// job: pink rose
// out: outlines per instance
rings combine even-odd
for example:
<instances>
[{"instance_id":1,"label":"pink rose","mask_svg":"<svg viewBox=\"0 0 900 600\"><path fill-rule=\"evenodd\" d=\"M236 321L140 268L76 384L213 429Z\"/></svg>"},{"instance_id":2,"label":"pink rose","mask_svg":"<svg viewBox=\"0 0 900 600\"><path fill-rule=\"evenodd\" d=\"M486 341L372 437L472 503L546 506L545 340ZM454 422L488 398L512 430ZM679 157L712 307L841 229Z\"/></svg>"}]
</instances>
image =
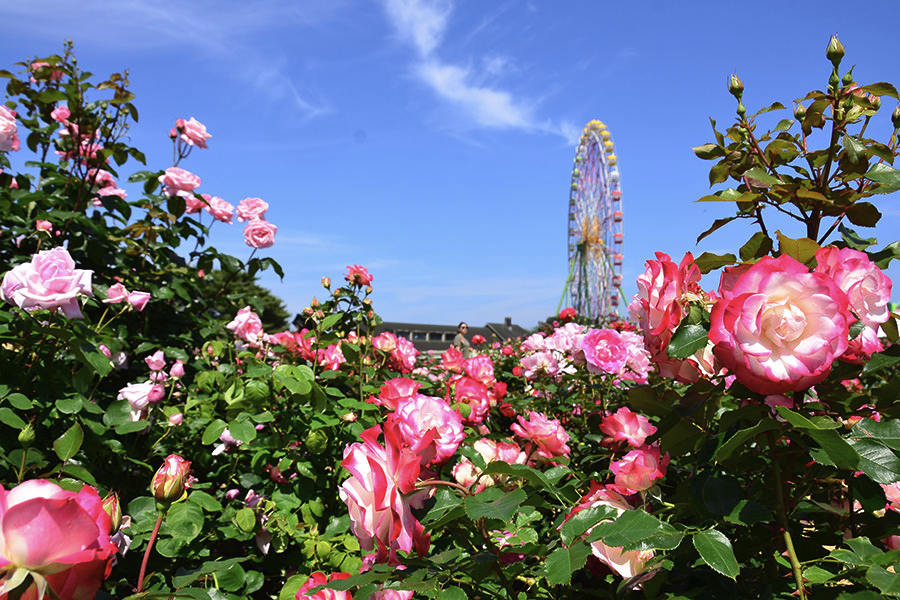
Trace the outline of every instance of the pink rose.
<instances>
[{"instance_id":1,"label":"pink rose","mask_svg":"<svg viewBox=\"0 0 900 600\"><path fill-rule=\"evenodd\" d=\"M403 445L395 423L384 422L384 446L377 442L382 426L375 426L364 431L360 436L363 441L347 446L341 465L351 473L351 477L344 481L339 490L340 497L347 504L351 522L351 529L364 550L377 549L375 560L380 563L391 561L398 549L410 553L414 547L421 557L426 553L430 544L430 537L412 514L412 508L421 508L430 491L426 489L416 491L415 484L420 472L420 459L412 450Z\"/></svg>"},{"instance_id":2,"label":"pink rose","mask_svg":"<svg viewBox=\"0 0 900 600\"><path fill-rule=\"evenodd\" d=\"M158 179L163 186L163 193L169 197L180 196L186 198L193 195L193 190L201 184L201 179L196 175L178 167L170 167Z\"/></svg>"},{"instance_id":3,"label":"pink rose","mask_svg":"<svg viewBox=\"0 0 900 600\"><path fill-rule=\"evenodd\" d=\"M155 371L160 371L165 368L166 364L165 358L163 350L157 350L155 353L145 358L145 362L150 370Z\"/></svg>"},{"instance_id":4,"label":"pink rose","mask_svg":"<svg viewBox=\"0 0 900 600\"><path fill-rule=\"evenodd\" d=\"M302 600L306 599L315 600L350 600L352 595L347 591L342 591L327 589L323 589L309 596L305 592L312 589L332 581L350 578L350 574L342 572L334 573L327 577L321 572L313 572L297 592L295 596L296 600Z\"/></svg>"},{"instance_id":5,"label":"pink rose","mask_svg":"<svg viewBox=\"0 0 900 600\"><path fill-rule=\"evenodd\" d=\"M391 368L402 373L410 373L415 366L418 351L415 347L412 342L404 338L397 338L397 347L390 353L390 362Z\"/></svg>"},{"instance_id":6,"label":"pink rose","mask_svg":"<svg viewBox=\"0 0 900 600\"><path fill-rule=\"evenodd\" d=\"M353 284L361 287L369 284L373 281L373 277L366 268L358 265L347 266L348 271L345 275L345 280Z\"/></svg>"},{"instance_id":7,"label":"pink rose","mask_svg":"<svg viewBox=\"0 0 900 600\"><path fill-rule=\"evenodd\" d=\"M198 122L193 116L187 121L180 119L176 119L176 128L180 134L180 139L191 146L195 145L201 148L208 148L206 140L212 137L207 132L206 126Z\"/></svg>"},{"instance_id":8,"label":"pink rose","mask_svg":"<svg viewBox=\"0 0 900 600\"><path fill-rule=\"evenodd\" d=\"M849 299L829 277L821 273L812 273L801 263L786 254L777 258L765 257L752 266L742 270L736 280L725 271L719 299L712 308L709 338L713 344L716 357L737 376L738 381L759 394L776 394L807 389L827 376L835 359L845 352L848 345Z\"/></svg>"},{"instance_id":9,"label":"pink rose","mask_svg":"<svg viewBox=\"0 0 900 600\"><path fill-rule=\"evenodd\" d=\"M210 196L206 194L202 196L207 202L206 210L217 220L229 224L233 224L234 207L232 204L217 196ZM274 231L272 235L274 236ZM246 231L245 238L246 240Z\"/></svg>"},{"instance_id":10,"label":"pink rose","mask_svg":"<svg viewBox=\"0 0 900 600\"><path fill-rule=\"evenodd\" d=\"M262 323L260 318L249 305L239 310L234 320L226 324L226 328L232 331L235 336L251 344L256 344L262 341Z\"/></svg>"},{"instance_id":11,"label":"pink rose","mask_svg":"<svg viewBox=\"0 0 900 600\"><path fill-rule=\"evenodd\" d=\"M207 207L207 202L200 198L198 198L192 194L185 197L185 210L184 214L195 214L200 212ZM201 195L208 197L208 194Z\"/></svg>"},{"instance_id":12,"label":"pink rose","mask_svg":"<svg viewBox=\"0 0 900 600\"><path fill-rule=\"evenodd\" d=\"M4 275L0 288L0 299L24 309L40 308L52 310L60 309L67 318L83 318L77 298L78 294L92 295L91 279L93 271L76 269L74 261L64 248L58 247L50 250L42 251L32 257L31 262L18 265Z\"/></svg>"},{"instance_id":13,"label":"pink rose","mask_svg":"<svg viewBox=\"0 0 900 600\"><path fill-rule=\"evenodd\" d=\"M857 319L863 324L863 331L849 343L849 347L843 358L852 362L862 364L873 354L884 350L878 335L879 326L890 318L888 307L891 296L892 281L863 253L849 248L838 249L830 246L817 250L816 255L817 265L813 271L829 276L839 288L846 293L850 304L850 308L855 318L851 318L851 323Z\"/></svg>"},{"instance_id":14,"label":"pink rose","mask_svg":"<svg viewBox=\"0 0 900 600\"><path fill-rule=\"evenodd\" d=\"M185 375L184 363L180 360L176 360L175 364L171 368L169 372L169 376L174 379L180 379Z\"/></svg>"},{"instance_id":15,"label":"pink rose","mask_svg":"<svg viewBox=\"0 0 900 600\"><path fill-rule=\"evenodd\" d=\"M151 381L129 384L120 390L117 397L118 400L124 400L128 401L131 408L131 421L140 421L146 414L147 409L150 403L159 401L165 396L165 388L162 386Z\"/></svg>"},{"instance_id":16,"label":"pink rose","mask_svg":"<svg viewBox=\"0 0 900 600\"><path fill-rule=\"evenodd\" d=\"M492 360L488 357L484 355L479 355L474 357L466 359L464 363L464 370L466 375L488 386L494 381L494 368Z\"/></svg>"},{"instance_id":17,"label":"pink rose","mask_svg":"<svg viewBox=\"0 0 900 600\"><path fill-rule=\"evenodd\" d=\"M139 291L129 292L127 299L128 303L138 312L142 312L152 295L148 292Z\"/></svg>"},{"instance_id":18,"label":"pink rose","mask_svg":"<svg viewBox=\"0 0 900 600\"><path fill-rule=\"evenodd\" d=\"M256 218L249 221L245 227L243 234L246 244L251 247L259 249L271 247L274 243L275 235L277 232L278 227L260 218Z\"/></svg>"},{"instance_id":19,"label":"pink rose","mask_svg":"<svg viewBox=\"0 0 900 600\"><path fill-rule=\"evenodd\" d=\"M569 436L562 427L557 419L548 419L544 414L534 411L528 411L528 420L521 416L517 417L518 422L511 425L512 431L536 446L538 455L545 458L550 459L561 456L568 456L571 450L567 445Z\"/></svg>"},{"instance_id":20,"label":"pink rose","mask_svg":"<svg viewBox=\"0 0 900 600\"><path fill-rule=\"evenodd\" d=\"M260 198L253 197L249 197L240 201L236 209L238 222L249 221L256 219L263 219L265 214L269 208L269 204Z\"/></svg>"},{"instance_id":21,"label":"pink rose","mask_svg":"<svg viewBox=\"0 0 900 600\"><path fill-rule=\"evenodd\" d=\"M20 140L17 132L16 113L4 106L0 105L0 151L5 152L18 151L20 147Z\"/></svg>"},{"instance_id":22,"label":"pink rose","mask_svg":"<svg viewBox=\"0 0 900 600\"><path fill-rule=\"evenodd\" d=\"M456 380L452 386L454 402L454 408L458 410L467 424L474 424L481 423L487 416L490 409L489 388L479 381L465 376Z\"/></svg>"},{"instance_id":23,"label":"pink rose","mask_svg":"<svg viewBox=\"0 0 900 600\"><path fill-rule=\"evenodd\" d=\"M65 122L71 115L70 111L67 106L61 105L63 106L57 106L51 113L51 118L60 123Z\"/></svg>"},{"instance_id":24,"label":"pink rose","mask_svg":"<svg viewBox=\"0 0 900 600\"><path fill-rule=\"evenodd\" d=\"M48 232L52 231L52 223L47 220L42 220L38 219L35 226L37 231L43 231Z\"/></svg>"},{"instance_id":25,"label":"pink rose","mask_svg":"<svg viewBox=\"0 0 900 600\"><path fill-rule=\"evenodd\" d=\"M610 329L592 329L583 337L582 346L589 371L600 374L616 374L624 367L628 357L628 348L617 331Z\"/></svg>"},{"instance_id":26,"label":"pink rose","mask_svg":"<svg viewBox=\"0 0 900 600\"><path fill-rule=\"evenodd\" d=\"M465 436L461 416L448 405L444 399L419 394L400 401L396 411L387 418L397 422L397 430L406 444L421 457L423 467L444 464L454 454Z\"/></svg>"},{"instance_id":27,"label":"pink rose","mask_svg":"<svg viewBox=\"0 0 900 600\"><path fill-rule=\"evenodd\" d=\"M611 462L610 468L614 474L616 487L624 493L631 494L648 489L652 486L654 481L664 477L669 460L668 454L661 458L659 446L655 445L649 446L644 446L628 452L621 460Z\"/></svg>"},{"instance_id":28,"label":"pink rose","mask_svg":"<svg viewBox=\"0 0 900 600\"><path fill-rule=\"evenodd\" d=\"M170 426L180 426L183 421L183 414L179 412L180 413L174 413L168 417L168 422Z\"/></svg>"},{"instance_id":29,"label":"pink rose","mask_svg":"<svg viewBox=\"0 0 900 600\"><path fill-rule=\"evenodd\" d=\"M380 388L380 392L377 398L373 397L368 400L371 403L386 407L390 410L396 410L400 402L415 396L422 383L407 378L394 378L384 383Z\"/></svg>"},{"instance_id":30,"label":"pink rose","mask_svg":"<svg viewBox=\"0 0 900 600\"><path fill-rule=\"evenodd\" d=\"M330 344L327 348L318 350L317 357L319 364L326 370L336 371L340 369L340 365L346 362L346 360L339 343L334 344Z\"/></svg>"},{"instance_id":31,"label":"pink rose","mask_svg":"<svg viewBox=\"0 0 900 600\"><path fill-rule=\"evenodd\" d=\"M633 412L626 407L620 407L616 413L605 416L600 426L600 430L610 436L615 441L625 441L633 447L639 447L643 445L647 437L656 432L656 427L650 424L648 418L643 415Z\"/></svg>"},{"instance_id":32,"label":"pink rose","mask_svg":"<svg viewBox=\"0 0 900 600\"><path fill-rule=\"evenodd\" d=\"M97 490L86 484L78 493L64 490L53 482L42 480L28 480L7 491L0 486L0 561L3 571L14 571L20 568L44 578L53 592L52 596L74 600L93 600L108 572L118 546L110 541L111 519L104 510ZM29 579L29 587L24 593L23 598L38 598L36 584Z\"/></svg>"},{"instance_id":33,"label":"pink rose","mask_svg":"<svg viewBox=\"0 0 900 600\"><path fill-rule=\"evenodd\" d=\"M106 303L117 304L126 301L129 293L122 283L116 283L109 287L107 291L107 298L102 302Z\"/></svg>"}]
</instances>

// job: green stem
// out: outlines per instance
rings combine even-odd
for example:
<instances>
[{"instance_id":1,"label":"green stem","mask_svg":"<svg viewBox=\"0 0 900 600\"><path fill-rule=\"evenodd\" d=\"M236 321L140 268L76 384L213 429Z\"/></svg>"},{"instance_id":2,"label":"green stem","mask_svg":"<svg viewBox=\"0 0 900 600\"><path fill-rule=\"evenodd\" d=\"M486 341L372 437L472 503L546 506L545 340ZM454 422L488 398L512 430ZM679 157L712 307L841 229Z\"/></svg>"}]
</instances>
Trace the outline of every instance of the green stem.
<instances>
[{"instance_id":1,"label":"green stem","mask_svg":"<svg viewBox=\"0 0 900 600\"><path fill-rule=\"evenodd\" d=\"M143 590L143 586L146 569L150 553L154 544L162 522L165 511L159 508L157 519L148 542L142 561L139 574L138 585L136 592L139 593Z\"/></svg>"},{"instance_id":2,"label":"green stem","mask_svg":"<svg viewBox=\"0 0 900 600\"><path fill-rule=\"evenodd\" d=\"M22 483L25 469L28 450L26 446L23 450L22 458L19 470L17 474L17 483Z\"/></svg>"},{"instance_id":3,"label":"green stem","mask_svg":"<svg viewBox=\"0 0 900 600\"><path fill-rule=\"evenodd\" d=\"M800 600L806 600L806 591L804 586L801 567L790 532L784 495L780 458L776 453L776 442L773 433L769 430L768 439L773 458L772 462L778 517L797 589Z\"/></svg>"}]
</instances>

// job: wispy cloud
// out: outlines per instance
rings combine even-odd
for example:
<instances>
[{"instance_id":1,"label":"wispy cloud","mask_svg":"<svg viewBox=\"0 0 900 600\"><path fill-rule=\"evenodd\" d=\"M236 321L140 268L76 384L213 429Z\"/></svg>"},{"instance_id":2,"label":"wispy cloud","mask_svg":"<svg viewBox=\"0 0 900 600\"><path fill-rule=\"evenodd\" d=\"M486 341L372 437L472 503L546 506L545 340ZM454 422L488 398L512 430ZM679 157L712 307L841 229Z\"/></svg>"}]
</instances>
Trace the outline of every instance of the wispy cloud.
<instances>
[{"instance_id":1,"label":"wispy cloud","mask_svg":"<svg viewBox=\"0 0 900 600\"><path fill-rule=\"evenodd\" d=\"M452 5L449 0L384 0L385 10L399 38L413 47L417 54L412 66L412 73L440 97L461 112L476 126L487 128L548 132L559 135L571 142L571 124L558 124L546 119L542 120L536 115L536 102L527 98L521 98L491 82L510 72L510 58L496 55L481 57L481 72L470 66L463 66L445 61L439 55L439 49L451 19Z\"/></svg>"},{"instance_id":2,"label":"wispy cloud","mask_svg":"<svg viewBox=\"0 0 900 600\"><path fill-rule=\"evenodd\" d=\"M321 95L307 90L287 72L285 60L265 53L255 47L252 40L262 31L294 26L314 25L315 19L327 19L340 2L305 2L303 12L287 3L270 0L248 3L199 0L187 3L165 0L150 2L142 0L84 0L74 3L64 0L12 0L0 4L0 18L7 26L28 32L30 38L41 37L56 43L77 33L75 40L78 47L95 45L107 49L114 47L117 52L167 52L175 54L190 49L208 57L211 65L228 65L228 73L253 88L272 102L285 104L305 118L314 118L332 111L331 106ZM29 24L41 22L39 29Z\"/></svg>"}]
</instances>

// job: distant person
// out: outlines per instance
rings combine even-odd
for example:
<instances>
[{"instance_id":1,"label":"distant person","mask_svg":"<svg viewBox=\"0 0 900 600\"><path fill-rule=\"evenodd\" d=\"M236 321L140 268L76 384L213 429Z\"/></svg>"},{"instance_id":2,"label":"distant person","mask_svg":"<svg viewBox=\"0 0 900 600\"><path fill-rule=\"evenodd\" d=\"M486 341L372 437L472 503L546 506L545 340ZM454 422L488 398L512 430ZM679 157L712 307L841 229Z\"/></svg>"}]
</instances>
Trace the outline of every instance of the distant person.
<instances>
[{"instance_id":1,"label":"distant person","mask_svg":"<svg viewBox=\"0 0 900 600\"><path fill-rule=\"evenodd\" d=\"M465 336L468 330L468 325L464 322L460 322L457 329L457 333L453 341L452 345L458 349L465 356L469 356L471 353L471 345L469 341Z\"/></svg>"}]
</instances>

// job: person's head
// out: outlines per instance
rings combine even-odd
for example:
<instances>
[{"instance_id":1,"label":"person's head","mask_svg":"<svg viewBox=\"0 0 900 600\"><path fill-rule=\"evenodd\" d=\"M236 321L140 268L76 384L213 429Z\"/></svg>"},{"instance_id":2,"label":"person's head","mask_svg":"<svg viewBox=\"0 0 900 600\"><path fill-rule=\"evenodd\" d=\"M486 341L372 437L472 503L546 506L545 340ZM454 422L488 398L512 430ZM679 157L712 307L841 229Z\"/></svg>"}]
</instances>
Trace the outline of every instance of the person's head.
<instances>
[{"instance_id":1,"label":"person's head","mask_svg":"<svg viewBox=\"0 0 900 600\"><path fill-rule=\"evenodd\" d=\"M468 326L466 322L460 322L458 326L457 331L459 333L465 334L468 330Z\"/></svg>"}]
</instances>

